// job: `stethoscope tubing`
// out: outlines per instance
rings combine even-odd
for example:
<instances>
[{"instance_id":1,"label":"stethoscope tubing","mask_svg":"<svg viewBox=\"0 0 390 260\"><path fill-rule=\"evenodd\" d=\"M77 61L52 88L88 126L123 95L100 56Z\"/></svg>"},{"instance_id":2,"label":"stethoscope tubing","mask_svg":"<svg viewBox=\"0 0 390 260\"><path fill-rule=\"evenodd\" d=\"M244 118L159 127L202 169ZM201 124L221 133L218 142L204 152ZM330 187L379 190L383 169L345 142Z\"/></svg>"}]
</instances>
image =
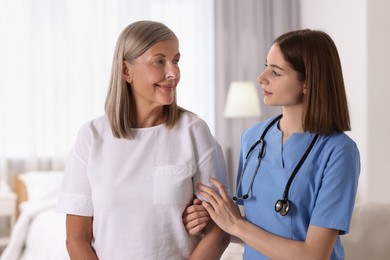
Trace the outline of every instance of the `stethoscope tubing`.
<instances>
[{"instance_id":1,"label":"stethoscope tubing","mask_svg":"<svg viewBox=\"0 0 390 260\"><path fill-rule=\"evenodd\" d=\"M277 121L281 119L283 115L281 114L269 123L258 140L251 146L246 155L243 167L240 176L240 178L236 185L235 196L234 194L233 199L234 201L246 199L249 197L249 193L252 187L260 165L260 163L264 155L264 151L265 143L264 138L266 134L272 125L274 125ZM259 152L258 159L258 161L256 165L255 171L252 177L247 193L246 193L240 197L237 196L239 188L240 184L241 186L243 176L249 160L248 159L250 155L254 150L258 144L261 144L261 148Z\"/></svg>"}]
</instances>

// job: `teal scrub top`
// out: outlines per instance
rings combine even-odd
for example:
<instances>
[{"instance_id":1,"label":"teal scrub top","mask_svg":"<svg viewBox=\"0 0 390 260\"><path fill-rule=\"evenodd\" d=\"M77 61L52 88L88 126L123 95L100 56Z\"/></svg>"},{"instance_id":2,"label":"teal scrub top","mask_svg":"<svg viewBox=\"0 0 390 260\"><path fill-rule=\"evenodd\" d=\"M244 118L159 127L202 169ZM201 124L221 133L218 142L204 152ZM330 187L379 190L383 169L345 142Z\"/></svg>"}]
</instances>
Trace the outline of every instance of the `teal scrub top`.
<instances>
[{"instance_id":1,"label":"teal scrub top","mask_svg":"<svg viewBox=\"0 0 390 260\"><path fill-rule=\"evenodd\" d=\"M358 148L353 140L343 133L336 133L325 136L319 136L311 151L293 180L289 190L288 197L290 201L290 210L286 216L282 216L274 210L276 201L283 198L284 189L291 174L316 134L310 133L293 133L283 145L282 138L282 133L278 128L278 121L269 129L264 138L265 142L264 153L260 166L249 194L249 199L237 202L244 205L246 220L273 234L293 240L304 241L306 236L309 225L340 230L340 235L348 233L354 205L360 171L360 160ZM249 149L259 138L273 118L254 125L245 131L242 136L237 181L238 183L243 165ZM237 195L241 196L248 190L258 159L258 154L261 147L259 144L248 157L248 161L240 187L237 187ZM339 237L338 237L330 259L344 259L344 250ZM244 259L269 259L245 244Z\"/></svg>"}]
</instances>

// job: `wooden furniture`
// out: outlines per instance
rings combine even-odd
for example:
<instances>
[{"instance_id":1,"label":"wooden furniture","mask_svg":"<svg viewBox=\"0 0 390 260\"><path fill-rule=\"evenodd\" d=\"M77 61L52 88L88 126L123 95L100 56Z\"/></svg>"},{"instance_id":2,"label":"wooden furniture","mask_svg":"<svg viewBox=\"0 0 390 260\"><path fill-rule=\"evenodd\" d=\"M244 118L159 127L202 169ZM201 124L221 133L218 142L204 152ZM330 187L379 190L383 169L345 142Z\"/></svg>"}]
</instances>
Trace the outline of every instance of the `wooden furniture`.
<instances>
[{"instance_id":1,"label":"wooden furniture","mask_svg":"<svg viewBox=\"0 0 390 260\"><path fill-rule=\"evenodd\" d=\"M27 188L21 179L16 175L13 180L13 189L16 194L16 217L18 217L20 212L19 211L19 205L23 202L27 201L28 199Z\"/></svg>"}]
</instances>

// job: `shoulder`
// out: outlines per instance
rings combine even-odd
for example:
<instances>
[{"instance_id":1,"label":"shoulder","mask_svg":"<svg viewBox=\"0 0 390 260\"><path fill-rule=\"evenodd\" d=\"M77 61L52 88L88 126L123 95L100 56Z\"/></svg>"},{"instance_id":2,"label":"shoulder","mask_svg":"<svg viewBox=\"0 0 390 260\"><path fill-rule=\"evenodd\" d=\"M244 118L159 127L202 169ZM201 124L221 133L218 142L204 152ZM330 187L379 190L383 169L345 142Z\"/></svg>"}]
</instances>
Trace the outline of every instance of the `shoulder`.
<instances>
[{"instance_id":1,"label":"shoulder","mask_svg":"<svg viewBox=\"0 0 390 260\"><path fill-rule=\"evenodd\" d=\"M203 131L210 132L210 130L206 122L195 114L194 114L190 112L183 112L179 121L178 122L178 126L182 128L183 127L196 131Z\"/></svg>"},{"instance_id":2,"label":"shoulder","mask_svg":"<svg viewBox=\"0 0 390 260\"><path fill-rule=\"evenodd\" d=\"M209 127L205 121L196 115L190 112L184 112L175 126L172 130L176 132L182 136L188 136L192 139L198 143L202 143L217 144L216 140L210 130Z\"/></svg>"},{"instance_id":3,"label":"shoulder","mask_svg":"<svg viewBox=\"0 0 390 260\"><path fill-rule=\"evenodd\" d=\"M324 160L324 163L326 163L328 169L332 169L332 165L342 168L346 171L345 167L355 175L359 176L358 175L360 171L360 154L357 146L355 142L345 133L339 132L340 133L335 133L325 136L321 136L318 141L319 141L318 151L320 151L322 156L320 160Z\"/></svg>"},{"instance_id":4,"label":"shoulder","mask_svg":"<svg viewBox=\"0 0 390 260\"><path fill-rule=\"evenodd\" d=\"M342 132L335 132L335 133L321 137L323 144L327 149L331 149L340 150L340 149L344 150L348 149L349 150L358 150L357 144L355 143L353 139L349 137L346 133Z\"/></svg>"},{"instance_id":5,"label":"shoulder","mask_svg":"<svg viewBox=\"0 0 390 260\"><path fill-rule=\"evenodd\" d=\"M258 139L263 132L267 127L269 125L278 117L279 117L279 115L267 119L258 123L254 124L244 131L242 138L244 139L246 138L250 138L250 139L254 138Z\"/></svg>"},{"instance_id":6,"label":"shoulder","mask_svg":"<svg viewBox=\"0 0 390 260\"><path fill-rule=\"evenodd\" d=\"M80 131L89 131L93 130L100 131L105 130L108 128L110 128L109 122L106 116L107 115L101 115L91 120L84 122L85 123L81 126Z\"/></svg>"},{"instance_id":7,"label":"shoulder","mask_svg":"<svg viewBox=\"0 0 390 260\"><path fill-rule=\"evenodd\" d=\"M106 132L111 130L108 119L107 119L106 115L102 115L100 116L95 118L91 120L84 122L80 128L78 132L78 139L80 139L91 138L92 136L101 135Z\"/></svg>"}]
</instances>

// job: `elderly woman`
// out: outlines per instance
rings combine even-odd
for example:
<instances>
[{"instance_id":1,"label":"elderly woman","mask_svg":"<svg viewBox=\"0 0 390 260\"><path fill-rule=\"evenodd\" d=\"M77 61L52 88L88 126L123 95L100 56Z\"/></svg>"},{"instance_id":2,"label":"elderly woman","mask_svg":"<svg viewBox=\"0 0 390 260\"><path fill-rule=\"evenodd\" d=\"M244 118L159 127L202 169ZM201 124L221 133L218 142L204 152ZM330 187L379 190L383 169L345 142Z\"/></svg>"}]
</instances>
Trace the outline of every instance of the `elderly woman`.
<instances>
[{"instance_id":1,"label":"elderly woman","mask_svg":"<svg viewBox=\"0 0 390 260\"><path fill-rule=\"evenodd\" d=\"M111 80L105 106L106 114L85 124L80 130L66 166L62 189L58 204L58 211L66 213L67 247L71 259L140 259L145 260L168 259L172 260L197 259L218 259L228 244L230 237L211 221L207 226L202 237L189 235L183 224L182 215L185 209L193 201L198 182L208 182L210 177L215 177L229 188L229 184L221 148L211 134L205 122L193 114L179 107L176 102L176 89L180 79L179 61L180 56L178 39L172 31L163 24L151 21L140 21L129 25L120 34L116 47L113 60Z\"/></svg>"}]
</instances>

